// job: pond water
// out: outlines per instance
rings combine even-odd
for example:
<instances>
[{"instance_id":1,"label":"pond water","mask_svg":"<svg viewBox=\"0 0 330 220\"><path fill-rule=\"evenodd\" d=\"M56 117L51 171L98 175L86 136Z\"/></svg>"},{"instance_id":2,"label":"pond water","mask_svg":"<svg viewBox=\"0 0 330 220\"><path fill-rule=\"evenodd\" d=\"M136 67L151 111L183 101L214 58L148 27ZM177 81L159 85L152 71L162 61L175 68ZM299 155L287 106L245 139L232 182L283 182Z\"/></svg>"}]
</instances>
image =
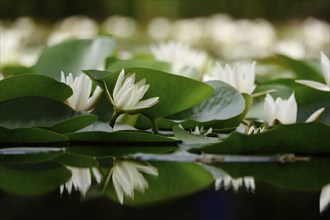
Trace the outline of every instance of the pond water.
<instances>
[{"instance_id":1,"label":"pond water","mask_svg":"<svg viewBox=\"0 0 330 220\"><path fill-rule=\"evenodd\" d=\"M0 219L120 219L195 219L201 220L226 219L230 220L251 219L329 219L330 215L330 208L325 208L320 214L320 205L321 193L326 185L330 183L330 158L317 156L307 157L295 162L256 162L255 157L243 156L228 156L233 162L204 163L205 161L195 162L190 155L182 154L178 161L176 154L171 157L172 147L146 147L143 152L149 152L143 156L139 153L139 158L149 158L148 161L138 161L135 153L141 151L142 147L96 147L74 147L62 148L30 147L0 148ZM165 157L151 157L156 153ZM326 195L329 201L330 195Z\"/></svg>"}]
</instances>

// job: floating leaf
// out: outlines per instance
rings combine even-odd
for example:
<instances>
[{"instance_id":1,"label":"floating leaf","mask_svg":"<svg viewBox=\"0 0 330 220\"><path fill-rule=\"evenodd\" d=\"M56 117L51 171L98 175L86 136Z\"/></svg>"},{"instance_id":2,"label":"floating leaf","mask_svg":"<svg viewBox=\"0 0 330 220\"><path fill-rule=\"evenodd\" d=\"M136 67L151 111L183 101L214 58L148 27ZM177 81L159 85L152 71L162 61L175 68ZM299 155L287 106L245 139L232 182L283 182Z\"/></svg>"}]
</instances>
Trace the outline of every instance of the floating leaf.
<instances>
[{"instance_id":1,"label":"floating leaf","mask_svg":"<svg viewBox=\"0 0 330 220\"><path fill-rule=\"evenodd\" d=\"M227 153L234 154L252 154L289 153L330 153L330 141L329 137L330 131L330 127L324 124L314 122L314 123L283 125L278 126L261 134L251 135L246 135L238 132L234 132L226 138L223 142L209 145L201 149L193 149L190 151L201 151L207 153L223 154Z\"/></svg>"},{"instance_id":2,"label":"floating leaf","mask_svg":"<svg viewBox=\"0 0 330 220\"><path fill-rule=\"evenodd\" d=\"M320 72L313 66L307 62L302 60L297 60L287 56L281 54L277 54L276 57L280 63L290 69L295 72L295 73L299 79L313 80L318 81L323 81L323 78Z\"/></svg>"},{"instance_id":3,"label":"floating leaf","mask_svg":"<svg viewBox=\"0 0 330 220\"><path fill-rule=\"evenodd\" d=\"M51 126L64 121L78 114L71 108L65 104L61 102L43 97L38 97L32 96L30 97L20 97L2 102L0 104L0 126L11 128L27 127L46 126Z\"/></svg>"},{"instance_id":4,"label":"floating leaf","mask_svg":"<svg viewBox=\"0 0 330 220\"><path fill-rule=\"evenodd\" d=\"M114 132L94 131L88 131L84 132L80 132L67 134L67 137L73 142L80 142L103 143L103 144L110 143L163 143L177 143L178 140L168 137L162 135L158 135L146 132L138 131L118 131Z\"/></svg>"},{"instance_id":5,"label":"floating leaf","mask_svg":"<svg viewBox=\"0 0 330 220\"><path fill-rule=\"evenodd\" d=\"M46 76L31 74L27 74L23 75L20 75L13 77L6 78L0 81L0 86L1 90L0 97L0 102L19 97L32 96L40 96L59 101L64 101L72 95L72 91L71 88L64 84L59 82L52 78Z\"/></svg>"},{"instance_id":6,"label":"floating leaf","mask_svg":"<svg viewBox=\"0 0 330 220\"><path fill-rule=\"evenodd\" d=\"M98 68L104 65L105 58L112 54L115 48L115 43L113 38L107 37L99 37L94 39L76 39L67 41L48 48L44 50L39 59L35 67L36 74L37 73L54 77L59 81L61 77L61 71L64 71L66 74L71 73L75 76L81 73L81 70L85 69L89 69Z\"/></svg>"},{"instance_id":7,"label":"floating leaf","mask_svg":"<svg viewBox=\"0 0 330 220\"><path fill-rule=\"evenodd\" d=\"M85 114L81 115L75 116L66 120L62 122L60 122L48 128L48 129L58 133L64 134L65 133L71 133L77 131L90 125L97 121L98 117L96 115L88 114Z\"/></svg>"},{"instance_id":8,"label":"floating leaf","mask_svg":"<svg viewBox=\"0 0 330 220\"><path fill-rule=\"evenodd\" d=\"M146 99L153 97L159 97L159 103L151 108L144 111L152 118L162 117L174 114L189 108L201 102L213 93L213 88L207 84L184 77L150 69L140 68L125 68L125 73L136 73L136 82L145 78L147 83L151 85L144 97ZM111 93L119 76L119 72L117 72L112 74L105 71L99 71L87 70L86 73L93 78L101 82L104 80ZM105 77L103 79L101 75Z\"/></svg>"},{"instance_id":9,"label":"floating leaf","mask_svg":"<svg viewBox=\"0 0 330 220\"><path fill-rule=\"evenodd\" d=\"M9 129L2 127L0 127L0 143L5 144L41 144L60 143L64 143L68 141L68 139L66 136L56 133L52 131L45 130L38 128L23 128Z\"/></svg>"},{"instance_id":10,"label":"floating leaf","mask_svg":"<svg viewBox=\"0 0 330 220\"><path fill-rule=\"evenodd\" d=\"M67 166L76 167L86 168L90 167L94 167L98 164L95 158L81 155L74 154L66 152L66 153L62 155L52 159L54 161Z\"/></svg>"},{"instance_id":11,"label":"floating leaf","mask_svg":"<svg viewBox=\"0 0 330 220\"><path fill-rule=\"evenodd\" d=\"M106 70L108 70L114 72L119 71L122 69L139 67L140 68L145 68L157 70L159 71L170 72L172 66L168 63L159 61L144 59L134 59L122 60L114 57L110 57L106 59Z\"/></svg>"},{"instance_id":12,"label":"floating leaf","mask_svg":"<svg viewBox=\"0 0 330 220\"><path fill-rule=\"evenodd\" d=\"M326 92L317 90L307 87L303 86L298 86L295 91L295 95L297 102L298 106L298 110L297 121L304 122L311 115L316 111L321 108L325 108L325 110L321 115L318 121L322 122L328 125L330 125L330 92Z\"/></svg>"}]
</instances>

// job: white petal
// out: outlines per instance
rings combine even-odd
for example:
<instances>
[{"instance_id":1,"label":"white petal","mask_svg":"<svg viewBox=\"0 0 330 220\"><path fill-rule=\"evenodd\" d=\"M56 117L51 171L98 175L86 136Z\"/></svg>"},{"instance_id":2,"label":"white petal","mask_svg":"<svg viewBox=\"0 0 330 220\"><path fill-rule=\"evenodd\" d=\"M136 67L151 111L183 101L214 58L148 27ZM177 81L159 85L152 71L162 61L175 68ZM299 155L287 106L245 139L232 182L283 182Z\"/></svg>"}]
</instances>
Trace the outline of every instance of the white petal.
<instances>
[{"instance_id":1,"label":"white petal","mask_svg":"<svg viewBox=\"0 0 330 220\"><path fill-rule=\"evenodd\" d=\"M285 109L285 111L283 117L284 118L280 118L279 119L282 123L286 124L291 124L296 123L297 115L297 105L294 94L293 93L290 97L285 103L285 105L287 106L281 107ZM282 119L284 121L282 122L281 119Z\"/></svg>"},{"instance_id":2,"label":"white petal","mask_svg":"<svg viewBox=\"0 0 330 220\"><path fill-rule=\"evenodd\" d=\"M125 73L124 69L122 69L117 79L113 92L113 97L116 97L119 90L122 86L124 78Z\"/></svg>"},{"instance_id":3,"label":"white petal","mask_svg":"<svg viewBox=\"0 0 330 220\"><path fill-rule=\"evenodd\" d=\"M321 213L325 211L330 204L330 184L329 184L325 186L324 186L321 191L320 196L319 204L320 212Z\"/></svg>"},{"instance_id":4,"label":"white petal","mask_svg":"<svg viewBox=\"0 0 330 220\"><path fill-rule=\"evenodd\" d=\"M330 62L328 57L322 52L321 53L321 65L324 77L326 83L330 88Z\"/></svg>"},{"instance_id":5,"label":"white petal","mask_svg":"<svg viewBox=\"0 0 330 220\"><path fill-rule=\"evenodd\" d=\"M92 95L88 100L88 103L86 107L85 108L86 111L92 110L93 106L94 107L102 92L102 89L98 86L97 86L94 91Z\"/></svg>"},{"instance_id":6,"label":"white petal","mask_svg":"<svg viewBox=\"0 0 330 220\"><path fill-rule=\"evenodd\" d=\"M316 111L311 115L309 117L306 121L306 123L312 122L318 119L323 112L324 112L325 108L323 108L325 107L321 108Z\"/></svg>"},{"instance_id":7,"label":"white petal","mask_svg":"<svg viewBox=\"0 0 330 220\"><path fill-rule=\"evenodd\" d=\"M264 121L270 126L272 125L275 119L275 103L271 95L267 94L264 103Z\"/></svg>"},{"instance_id":8,"label":"white petal","mask_svg":"<svg viewBox=\"0 0 330 220\"><path fill-rule=\"evenodd\" d=\"M153 106L159 102L159 97L155 97L145 100L139 101L134 107L134 109L141 109L148 108Z\"/></svg>"},{"instance_id":9,"label":"white petal","mask_svg":"<svg viewBox=\"0 0 330 220\"><path fill-rule=\"evenodd\" d=\"M300 84L305 85L312 88L323 91L330 91L330 86L325 84L320 83L315 81L307 80L296 80L295 82L299 83Z\"/></svg>"}]
</instances>

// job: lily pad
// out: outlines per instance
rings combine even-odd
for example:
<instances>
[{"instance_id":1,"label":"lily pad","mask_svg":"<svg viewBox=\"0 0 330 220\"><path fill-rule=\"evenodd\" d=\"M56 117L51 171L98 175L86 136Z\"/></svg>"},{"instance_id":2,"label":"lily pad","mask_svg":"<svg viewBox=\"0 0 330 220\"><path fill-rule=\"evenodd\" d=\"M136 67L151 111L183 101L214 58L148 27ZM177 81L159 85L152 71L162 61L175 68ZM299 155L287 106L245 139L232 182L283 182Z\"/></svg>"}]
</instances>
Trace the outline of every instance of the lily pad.
<instances>
[{"instance_id":1,"label":"lily pad","mask_svg":"<svg viewBox=\"0 0 330 220\"><path fill-rule=\"evenodd\" d=\"M67 136L71 142L80 142L101 143L105 144L114 143L118 144L123 143L138 143L142 144L151 143L176 143L179 141L173 138L141 131L118 131L114 132L96 131L88 131L84 132L80 132L67 134Z\"/></svg>"},{"instance_id":2,"label":"lily pad","mask_svg":"<svg viewBox=\"0 0 330 220\"><path fill-rule=\"evenodd\" d=\"M65 74L71 73L75 76L79 75L83 69L88 69L99 68L100 66L104 66L105 58L112 54L115 48L115 41L110 37L100 37L93 39L76 39L67 41L48 48L44 50L40 57L35 66L36 73L54 77L59 81L61 77L61 71L64 71Z\"/></svg>"},{"instance_id":3,"label":"lily pad","mask_svg":"<svg viewBox=\"0 0 330 220\"><path fill-rule=\"evenodd\" d=\"M52 126L68 119L78 114L75 111L64 103L54 100L49 99L44 97L29 96L27 97L20 97L2 102L0 104L0 126L11 128L27 127L46 126Z\"/></svg>"},{"instance_id":4,"label":"lily pad","mask_svg":"<svg viewBox=\"0 0 330 220\"><path fill-rule=\"evenodd\" d=\"M136 82L145 78L147 84L150 84L150 89L145 93L144 100L153 97L159 97L159 103L151 108L146 110L145 113L154 118L162 117L174 114L180 112L200 103L211 95L214 91L212 87L204 83L192 79L155 70L142 68L125 68L125 73L136 73ZM113 91L119 72L112 73L105 71L100 71L86 70L88 71L83 71L91 77L101 82L105 81L111 93ZM103 74L105 78L101 76Z\"/></svg>"},{"instance_id":5,"label":"lily pad","mask_svg":"<svg viewBox=\"0 0 330 220\"><path fill-rule=\"evenodd\" d=\"M227 137L223 142L212 144L200 149L192 149L193 152L201 152L219 154L224 154L228 153L233 154L261 154L284 153L330 153L330 141L329 137L330 131L330 127L321 123L313 122L315 123L309 123L285 125L280 125L265 132L260 134L250 135L234 132Z\"/></svg>"},{"instance_id":6,"label":"lily pad","mask_svg":"<svg viewBox=\"0 0 330 220\"><path fill-rule=\"evenodd\" d=\"M77 131L86 127L89 125L90 125L97 121L98 117L96 115L88 114L85 114L81 115L75 116L66 120L62 122L60 122L48 128L48 129L61 134L70 133Z\"/></svg>"},{"instance_id":7,"label":"lily pad","mask_svg":"<svg viewBox=\"0 0 330 220\"><path fill-rule=\"evenodd\" d=\"M164 62L152 60L144 59L134 59L122 60L114 57L110 57L106 59L106 70L108 70L114 72L119 71L122 69L139 67L140 68L145 68L157 70L166 72L170 72L171 68L171 64Z\"/></svg>"},{"instance_id":8,"label":"lily pad","mask_svg":"<svg viewBox=\"0 0 330 220\"><path fill-rule=\"evenodd\" d=\"M1 90L0 97L0 102L19 97L28 96L40 96L59 101L64 101L72 95L72 91L70 87L69 87L63 83L61 83L54 79L49 77L40 75L32 74L27 74L23 75L20 75L13 77L6 78L0 81L0 86Z\"/></svg>"},{"instance_id":9,"label":"lily pad","mask_svg":"<svg viewBox=\"0 0 330 220\"><path fill-rule=\"evenodd\" d=\"M80 155L69 153L66 150L66 153L61 155L57 157L52 159L52 161L68 166L74 167L78 167L85 168L97 166L98 163L97 162L95 159L95 158L82 155Z\"/></svg>"},{"instance_id":10,"label":"lily pad","mask_svg":"<svg viewBox=\"0 0 330 220\"><path fill-rule=\"evenodd\" d=\"M316 111L321 108L325 108L324 112L323 112L318 120L319 121L324 123L328 125L330 125L330 92L321 91L317 90L304 86L298 86L295 91L295 94L298 106L298 110L297 121L302 122L306 121L310 115L314 113Z\"/></svg>"},{"instance_id":11,"label":"lily pad","mask_svg":"<svg viewBox=\"0 0 330 220\"><path fill-rule=\"evenodd\" d=\"M38 128L23 128L9 129L2 127L0 127L0 143L3 144L47 144L64 143L68 141L69 140L66 136L56 133L52 131L45 130Z\"/></svg>"}]
</instances>

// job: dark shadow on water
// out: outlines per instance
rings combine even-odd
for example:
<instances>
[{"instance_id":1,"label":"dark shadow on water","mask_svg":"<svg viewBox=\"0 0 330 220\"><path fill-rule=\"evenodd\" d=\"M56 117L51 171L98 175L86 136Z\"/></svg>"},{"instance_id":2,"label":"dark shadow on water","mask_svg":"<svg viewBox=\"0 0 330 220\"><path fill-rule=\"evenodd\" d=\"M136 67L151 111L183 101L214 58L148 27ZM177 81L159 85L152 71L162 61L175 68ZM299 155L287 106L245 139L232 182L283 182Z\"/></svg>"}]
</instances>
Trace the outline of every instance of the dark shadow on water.
<instances>
[{"instance_id":1,"label":"dark shadow on water","mask_svg":"<svg viewBox=\"0 0 330 220\"><path fill-rule=\"evenodd\" d=\"M319 192L306 192L276 188L266 183L257 181L256 183L257 187L255 193L247 192L241 188L237 194L231 190L221 190L216 192L211 188L183 198L144 207L134 207L122 206L104 197L81 201L79 193L75 192L69 196L67 195L60 196L58 191L39 197L25 197L17 196L0 191L0 220L11 220L30 219L37 220L41 219L54 220L95 219L100 220L118 219L123 220L135 219L152 220L156 219L189 220L248 220L252 219L283 220L287 220L298 219L302 220L329 219L330 215L329 209L320 216L319 211Z\"/></svg>"}]
</instances>

